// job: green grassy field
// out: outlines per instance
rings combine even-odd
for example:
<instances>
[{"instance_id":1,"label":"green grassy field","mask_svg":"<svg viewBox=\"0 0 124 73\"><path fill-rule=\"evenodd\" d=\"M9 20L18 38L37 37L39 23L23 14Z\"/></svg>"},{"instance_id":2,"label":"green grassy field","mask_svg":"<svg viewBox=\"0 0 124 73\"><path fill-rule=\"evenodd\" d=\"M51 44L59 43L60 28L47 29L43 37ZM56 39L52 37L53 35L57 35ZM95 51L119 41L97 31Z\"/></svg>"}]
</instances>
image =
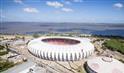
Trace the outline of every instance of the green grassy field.
<instances>
[{"instance_id":1,"label":"green grassy field","mask_svg":"<svg viewBox=\"0 0 124 73\"><path fill-rule=\"evenodd\" d=\"M124 40L122 39L112 39L105 41L104 45L109 49L115 51L117 51L123 54L124 54Z\"/></svg>"}]
</instances>

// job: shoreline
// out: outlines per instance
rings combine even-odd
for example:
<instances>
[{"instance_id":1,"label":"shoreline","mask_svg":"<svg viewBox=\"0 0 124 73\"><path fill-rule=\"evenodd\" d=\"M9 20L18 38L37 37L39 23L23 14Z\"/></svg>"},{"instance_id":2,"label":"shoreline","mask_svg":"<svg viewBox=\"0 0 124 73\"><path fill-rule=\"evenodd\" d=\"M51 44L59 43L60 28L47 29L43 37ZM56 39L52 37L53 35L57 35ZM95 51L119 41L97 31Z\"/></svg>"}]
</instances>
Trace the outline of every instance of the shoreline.
<instances>
[{"instance_id":1,"label":"shoreline","mask_svg":"<svg viewBox=\"0 0 124 73\"><path fill-rule=\"evenodd\" d=\"M44 36L54 36L52 35L57 36L69 36L74 37L72 36L83 37L95 37L108 38L124 38L124 36L110 35L99 35L93 34L89 34L75 33L71 32L69 33L43 33L45 34L41 33L37 33L27 34L6 34L0 33L0 37L3 36L31 36L35 35Z\"/></svg>"}]
</instances>

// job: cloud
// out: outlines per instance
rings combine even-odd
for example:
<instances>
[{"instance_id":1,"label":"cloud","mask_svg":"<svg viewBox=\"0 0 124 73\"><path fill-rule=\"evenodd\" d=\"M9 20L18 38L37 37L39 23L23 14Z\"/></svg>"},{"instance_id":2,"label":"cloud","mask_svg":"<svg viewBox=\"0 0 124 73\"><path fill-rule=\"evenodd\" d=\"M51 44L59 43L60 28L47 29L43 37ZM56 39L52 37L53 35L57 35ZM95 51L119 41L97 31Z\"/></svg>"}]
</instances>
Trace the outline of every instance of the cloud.
<instances>
[{"instance_id":1,"label":"cloud","mask_svg":"<svg viewBox=\"0 0 124 73\"><path fill-rule=\"evenodd\" d=\"M115 2L114 7L119 8L123 8L124 7L122 3L116 3Z\"/></svg>"},{"instance_id":2,"label":"cloud","mask_svg":"<svg viewBox=\"0 0 124 73\"><path fill-rule=\"evenodd\" d=\"M57 1L48 1L45 3L49 6L56 8L60 8L60 11L56 11L56 13L58 13L62 11L65 12L73 12L73 9L64 7L64 4ZM72 3L68 0L66 0L65 3L66 4L70 4ZM72 1L74 0L70 0Z\"/></svg>"},{"instance_id":3,"label":"cloud","mask_svg":"<svg viewBox=\"0 0 124 73\"><path fill-rule=\"evenodd\" d=\"M67 12L73 12L73 9L69 8L62 8L62 11Z\"/></svg>"},{"instance_id":4,"label":"cloud","mask_svg":"<svg viewBox=\"0 0 124 73\"><path fill-rule=\"evenodd\" d=\"M49 6L56 7L54 8L59 8L65 6L61 3L56 1L50 2L52 1L48 1L45 3Z\"/></svg>"},{"instance_id":5,"label":"cloud","mask_svg":"<svg viewBox=\"0 0 124 73\"><path fill-rule=\"evenodd\" d=\"M24 8L23 10L28 13L38 13L39 11L35 8Z\"/></svg>"},{"instance_id":6,"label":"cloud","mask_svg":"<svg viewBox=\"0 0 124 73\"><path fill-rule=\"evenodd\" d=\"M22 0L14 0L15 3L23 4Z\"/></svg>"}]
</instances>

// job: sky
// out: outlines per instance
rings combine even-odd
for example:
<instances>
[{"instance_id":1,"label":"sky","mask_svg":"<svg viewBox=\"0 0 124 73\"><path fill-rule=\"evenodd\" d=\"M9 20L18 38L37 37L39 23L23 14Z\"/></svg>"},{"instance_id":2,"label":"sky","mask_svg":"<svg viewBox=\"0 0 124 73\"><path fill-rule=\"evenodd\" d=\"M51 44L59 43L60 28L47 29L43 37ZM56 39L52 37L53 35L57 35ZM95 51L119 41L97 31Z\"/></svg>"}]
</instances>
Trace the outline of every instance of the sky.
<instances>
[{"instance_id":1,"label":"sky","mask_svg":"<svg viewBox=\"0 0 124 73\"><path fill-rule=\"evenodd\" d=\"M89 23L124 23L124 0L0 0L0 22L35 22L75 22L80 23L84 22Z\"/></svg>"}]
</instances>

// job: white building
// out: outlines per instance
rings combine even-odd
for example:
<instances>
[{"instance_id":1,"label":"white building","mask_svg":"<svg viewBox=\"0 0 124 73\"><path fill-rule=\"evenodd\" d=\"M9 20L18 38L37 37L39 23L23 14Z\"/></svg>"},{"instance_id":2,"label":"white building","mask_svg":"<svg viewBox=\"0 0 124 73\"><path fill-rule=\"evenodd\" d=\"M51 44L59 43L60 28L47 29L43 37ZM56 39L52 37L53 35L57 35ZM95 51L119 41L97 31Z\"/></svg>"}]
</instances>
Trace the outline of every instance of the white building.
<instances>
[{"instance_id":1,"label":"white building","mask_svg":"<svg viewBox=\"0 0 124 73\"><path fill-rule=\"evenodd\" d=\"M117 60L113 58L105 57L97 57L95 58L89 59L86 64L86 68L88 72L89 73L124 73L124 64Z\"/></svg>"},{"instance_id":2,"label":"white building","mask_svg":"<svg viewBox=\"0 0 124 73\"><path fill-rule=\"evenodd\" d=\"M94 51L94 47L92 43L90 43L90 40L86 38L82 38L66 37L52 36L50 37L41 37L33 40L28 43L28 49L30 53L42 59L50 60L65 61L74 61L79 60L86 57L90 56Z\"/></svg>"}]
</instances>

